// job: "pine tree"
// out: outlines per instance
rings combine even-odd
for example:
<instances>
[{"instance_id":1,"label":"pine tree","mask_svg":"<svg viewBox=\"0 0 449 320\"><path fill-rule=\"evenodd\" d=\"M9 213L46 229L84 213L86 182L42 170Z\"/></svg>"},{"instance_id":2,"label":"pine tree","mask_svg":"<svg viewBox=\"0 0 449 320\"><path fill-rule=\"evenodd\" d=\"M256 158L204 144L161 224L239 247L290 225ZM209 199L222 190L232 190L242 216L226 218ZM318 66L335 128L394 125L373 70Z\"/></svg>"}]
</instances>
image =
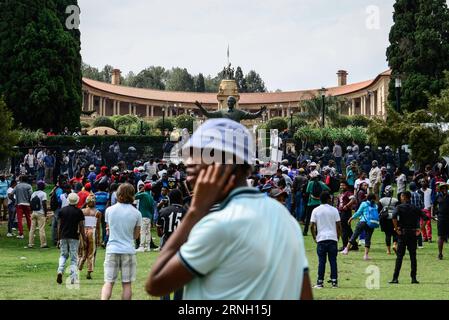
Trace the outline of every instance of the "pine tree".
<instances>
[{"instance_id":1,"label":"pine tree","mask_svg":"<svg viewBox=\"0 0 449 320\"><path fill-rule=\"evenodd\" d=\"M245 79L247 88L246 92L255 93L259 93L268 91L266 90L265 84L260 75L256 72L252 70L246 75Z\"/></svg>"},{"instance_id":2,"label":"pine tree","mask_svg":"<svg viewBox=\"0 0 449 320\"><path fill-rule=\"evenodd\" d=\"M395 23L390 32L390 45L387 51L387 56L393 75L400 74L402 79L401 108L412 112L421 109L428 109L428 96L438 94L444 86L444 71L449 69L449 11L445 0L397 0L394 6L395 11L393 17ZM395 82L391 80L390 87L390 103L396 108Z\"/></svg>"},{"instance_id":3,"label":"pine tree","mask_svg":"<svg viewBox=\"0 0 449 320\"><path fill-rule=\"evenodd\" d=\"M69 1L31 0L22 0L18 1L4 1L0 3L0 37L1 41L0 58L0 94L4 94L6 103L13 113L17 124L21 123L25 128L47 130L51 127L58 131L67 126L71 129L79 127L81 110L81 70L80 37L79 30L74 29L70 30L65 27L66 14L65 8ZM77 2L70 0L70 6Z\"/></svg>"},{"instance_id":4,"label":"pine tree","mask_svg":"<svg viewBox=\"0 0 449 320\"><path fill-rule=\"evenodd\" d=\"M198 92L205 92L206 88L205 87L205 81L204 77L202 73L198 73L200 74L195 78L195 91Z\"/></svg>"}]
</instances>

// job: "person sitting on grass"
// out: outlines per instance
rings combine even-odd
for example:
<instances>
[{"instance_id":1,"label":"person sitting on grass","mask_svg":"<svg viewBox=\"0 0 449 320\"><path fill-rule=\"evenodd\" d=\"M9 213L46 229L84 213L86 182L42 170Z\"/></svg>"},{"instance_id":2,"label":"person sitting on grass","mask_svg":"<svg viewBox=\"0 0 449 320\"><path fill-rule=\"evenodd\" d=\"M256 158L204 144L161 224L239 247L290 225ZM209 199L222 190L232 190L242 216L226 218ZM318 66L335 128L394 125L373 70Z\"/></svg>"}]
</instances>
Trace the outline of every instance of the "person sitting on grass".
<instances>
[{"instance_id":1,"label":"person sitting on grass","mask_svg":"<svg viewBox=\"0 0 449 320\"><path fill-rule=\"evenodd\" d=\"M368 219L367 219L369 208L375 208L373 209L378 210L377 204L375 202L377 197L373 194L369 194L366 201L362 203L356 213L348 220L348 224L351 224L352 220L359 218L359 221L353 234L346 248L341 252L343 255L347 255L352 246L356 245L356 240L364 230L366 235L365 242L365 251L364 260L370 260L369 256L369 252L371 243L371 239L374 229L368 226Z\"/></svg>"}]
</instances>

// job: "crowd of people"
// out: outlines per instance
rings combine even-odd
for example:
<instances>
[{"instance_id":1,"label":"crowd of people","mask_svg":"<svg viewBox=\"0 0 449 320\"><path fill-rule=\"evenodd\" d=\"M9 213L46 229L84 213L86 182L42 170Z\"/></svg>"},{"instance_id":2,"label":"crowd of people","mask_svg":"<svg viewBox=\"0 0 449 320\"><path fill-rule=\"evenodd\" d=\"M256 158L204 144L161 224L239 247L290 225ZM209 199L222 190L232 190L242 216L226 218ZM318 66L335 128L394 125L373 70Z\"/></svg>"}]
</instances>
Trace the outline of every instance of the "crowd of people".
<instances>
[{"instance_id":1,"label":"crowd of people","mask_svg":"<svg viewBox=\"0 0 449 320\"><path fill-rule=\"evenodd\" d=\"M87 279L92 279L98 249L103 248L107 251L104 266L105 285L102 291L102 299L109 299L120 270L122 275L123 299L131 299L131 284L136 278L136 252L162 251L147 284L147 292L170 299L170 292L175 292L175 300L183 296L182 283L192 282L184 296L210 298L203 287L208 285L200 280L192 280L192 275L206 275L226 259L223 255L230 249L216 242L230 236L216 226L217 221L241 232L232 231L233 242L247 242L246 235L257 227L261 234L277 242L270 254L281 260L286 258L275 254L276 248L292 246L302 247L291 259L292 266L299 267L297 258L301 256L301 266L306 272L297 275L304 285L302 294L296 290L281 292L279 297L305 296L311 295L307 288L307 258L303 257L302 236L308 236L309 230L317 244L319 263L316 289L324 286L325 265L328 257L331 267L331 287L338 287L337 254L347 255L365 245L364 259L368 261L373 232L379 227L385 234L386 253L391 256L393 250L397 257L392 283L397 283L406 247L410 254L412 266L412 283L418 283L417 276L416 249L433 240L431 218L438 221L438 257L443 260L443 246L449 235L449 203L447 175L443 161L413 173L403 168L408 155L394 154L390 147L380 148L374 153L367 145L361 153L355 143L344 153L340 144L335 142L333 148L316 145L311 152L301 151L298 157L287 156L275 173L268 171L272 166L259 161L245 160L247 164L227 173L213 171L214 166L199 165L190 158L186 163L173 164L159 159L139 159L133 147L123 155L117 143L110 145L107 157L87 148L76 152L72 150L63 156L56 171L56 157L49 149L30 150L20 165L21 171L12 177L0 176L0 198L3 212L2 217L8 221L8 237L24 238L24 217L29 231L27 249L35 246L35 231L39 230L40 248L48 248L45 226L50 220L52 225L52 245L61 249L56 282L62 283L67 261L70 260L70 279L73 283L87 264ZM243 193L241 207L231 210L223 198L231 198L230 193ZM222 210L230 210L225 220L207 212L214 212L217 200L222 201ZM226 269L239 263L244 267L249 263L237 260L224 264L221 276L231 271ZM279 238L286 230L280 230L280 220L296 239L293 244L285 235ZM252 222L261 211L265 216L263 226ZM198 211L203 220L183 221ZM170 280L176 270L181 273L176 284ZM156 234L152 234L152 228L156 228L161 244L155 245ZM248 283L239 276L230 282L238 286L238 281ZM253 293L241 288L248 295L239 297L258 297ZM226 119L226 126L241 126ZM217 297L225 297L214 289L209 288ZM184 282L180 280L183 270L187 272ZM54 187L47 196L46 189L54 183ZM158 279L166 279L169 284L161 284ZM354 230L351 226L353 220L358 220ZM262 206L254 203L253 199L259 199ZM236 210L244 216L235 218ZM296 233L301 224L304 232ZM219 122L224 120L212 120L205 124ZM237 223L250 223L246 227ZM238 245L235 250L245 250ZM195 133L190 140L195 142ZM278 297L270 292L269 297ZM173 233L175 240L169 241ZM182 226L182 231L174 232Z\"/></svg>"}]
</instances>

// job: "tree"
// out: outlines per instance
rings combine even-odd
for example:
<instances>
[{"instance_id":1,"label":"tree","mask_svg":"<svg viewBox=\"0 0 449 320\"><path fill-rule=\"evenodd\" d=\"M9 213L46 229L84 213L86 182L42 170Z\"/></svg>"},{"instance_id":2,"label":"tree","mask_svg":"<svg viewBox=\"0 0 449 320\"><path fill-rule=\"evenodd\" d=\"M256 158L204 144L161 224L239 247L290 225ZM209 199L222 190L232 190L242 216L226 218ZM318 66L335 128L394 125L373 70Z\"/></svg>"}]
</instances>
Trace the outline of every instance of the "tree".
<instances>
[{"instance_id":1,"label":"tree","mask_svg":"<svg viewBox=\"0 0 449 320\"><path fill-rule=\"evenodd\" d=\"M152 66L140 72L137 76L133 77L128 76L128 81L130 86L134 87L151 89L162 90L166 89L167 76L167 72L164 67L156 66Z\"/></svg>"},{"instance_id":2,"label":"tree","mask_svg":"<svg viewBox=\"0 0 449 320\"><path fill-rule=\"evenodd\" d=\"M162 132L166 130L171 131L173 131L174 127L174 123L173 123L172 119L166 118L165 119L159 118L155 123L155 128L159 129Z\"/></svg>"},{"instance_id":3,"label":"tree","mask_svg":"<svg viewBox=\"0 0 449 320\"><path fill-rule=\"evenodd\" d=\"M191 133L193 133L193 126L195 119L195 118L189 115L184 114L175 118L175 121L174 119L177 128L180 129L186 129Z\"/></svg>"},{"instance_id":4,"label":"tree","mask_svg":"<svg viewBox=\"0 0 449 320\"><path fill-rule=\"evenodd\" d=\"M114 69L111 65L106 65L103 69L101 73L102 79L103 82L110 83L112 82L112 73Z\"/></svg>"},{"instance_id":5,"label":"tree","mask_svg":"<svg viewBox=\"0 0 449 320\"><path fill-rule=\"evenodd\" d=\"M177 68L173 68L173 69L169 71L167 81L166 90L171 91L195 92L194 80L193 78L186 69Z\"/></svg>"},{"instance_id":6,"label":"tree","mask_svg":"<svg viewBox=\"0 0 449 320\"><path fill-rule=\"evenodd\" d=\"M256 72L252 70L246 75L245 80L247 88L247 92L255 93L260 92L266 92L267 90L265 86L265 84L260 75Z\"/></svg>"},{"instance_id":7,"label":"tree","mask_svg":"<svg viewBox=\"0 0 449 320\"><path fill-rule=\"evenodd\" d=\"M321 125L322 111L322 98L318 96L311 99L302 101L300 104L301 109L306 111L301 113L298 116L304 119L317 125ZM338 106L341 101L338 97L329 96L325 98L325 115L327 122L334 123L339 119L340 115L338 110Z\"/></svg>"},{"instance_id":8,"label":"tree","mask_svg":"<svg viewBox=\"0 0 449 320\"><path fill-rule=\"evenodd\" d=\"M85 79L86 78L98 81L103 81L103 78L101 73L98 69L87 64L83 62L82 65L82 75Z\"/></svg>"},{"instance_id":9,"label":"tree","mask_svg":"<svg viewBox=\"0 0 449 320\"><path fill-rule=\"evenodd\" d=\"M99 117L94 120L93 125L95 127L107 127L115 129L114 128L114 122L111 118L107 117Z\"/></svg>"},{"instance_id":10,"label":"tree","mask_svg":"<svg viewBox=\"0 0 449 320\"><path fill-rule=\"evenodd\" d=\"M196 77L195 82L195 91L198 92L205 92L206 88L205 87L205 81L204 77L202 73L201 73Z\"/></svg>"},{"instance_id":11,"label":"tree","mask_svg":"<svg viewBox=\"0 0 449 320\"><path fill-rule=\"evenodd\" d=\"M10 156L13 154L13 148L17 143L19 139L19 133L15 130L14 121L11 111L7 107L2 98L0 98L0 123L2 124L0 127L0 139L2 142L0 145L0 161L6 160Z\"/></svg>"},{"instance_id":12,"label":"tree","mask_svg":"<svg viewBox=\"0 0 449 320\"><path fill-rule=\"evenodd\" d=\"M65 7L63 13L61 4L55 5L56 1L36 0L38 1L24 0L18 4L14 1L4 1L0 3L0 66L0 94L5 95L5 102L13 113L16 124L20 123L26 128L35 129L42 128L46 130L52 128L58 131L67 126L72 129L80 126L81 102L81 70L80 37L79 30L67 30L63 22L66 18ZM69 1L74 5L78 1Z\"/></svg>"},{"instance_id":13,"label":"tree","mask_svg":"<svg viewBox=\"0 0 449 320\"><path fill-rule=\"evenodd\" d=\"M429 96L439 94L444 84L444 70L449 70L449 10L445 0L397 0L394 6L394 24L390 32L390 45L387 51L387 58L394 75L400 74L402 79L401 108L411 112L421 109L427 109ZM390 103L396 109L395 84L393 80L390 84Z\"/></svg>"},{"instance_id":14,"label":"tree","mask_svg":"<svg viewBox=\"0 0 449 320\"><path fill-rule=\"evenodd\" d=\"M239 92L243 93L247 92L247 89L246 80L244 76L243 72L240 66L238 66L235 73L235 81L236 81Z\"/></svg>"}]
</instances>

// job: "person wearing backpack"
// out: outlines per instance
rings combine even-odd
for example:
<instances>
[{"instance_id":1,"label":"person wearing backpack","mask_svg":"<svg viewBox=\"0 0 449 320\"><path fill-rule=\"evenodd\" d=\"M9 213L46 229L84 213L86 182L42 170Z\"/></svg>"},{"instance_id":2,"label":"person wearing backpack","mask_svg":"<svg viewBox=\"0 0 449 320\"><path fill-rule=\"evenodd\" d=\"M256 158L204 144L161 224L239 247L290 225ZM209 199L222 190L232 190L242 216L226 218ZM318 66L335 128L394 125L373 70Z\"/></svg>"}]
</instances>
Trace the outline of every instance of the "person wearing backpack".
<instances>
[{"instance_id":1,"label":"person wearing backpack","mask_svg":"<svg viewBox=\"0 0 449 320\"><path fill-rule=\"evenodd\" d=\"M376 196L373 194L369 194L366 201L362 203L356 213L349 219L348 224L351 224L352 220L359 219L359 221L351 238L346 248L341 252L343 255L347 255L352 246L356 244L356 240L361 233L365 231L366 235L365 242L365 251L364 260L370 260L369 256L369 252L371 243L371 238L373 233L375 229L379 227L379 220L378 207L376 203Z\"/></svg>"},{"instance_id":2,"label":"person wearing backpack","mask_svg":"<svg viewBox=\"0 0 449 320\"><path fill-rule=\"evenodd\" d=\"M308 195L308 201L306 209L305 226L304 224L303 236L307 236L309 228L310 220L311 219L312 211L320 205L321 205L320 196L323 191L330 191L329 187L319 179L321 178L317 170L310 172L310 179L311 179L308 183L306 190L306 194Z\"/></svg>"},{"instance_id":3,"label":"person wearing backpack","mask_svg":"<svg viewBox=\"0 0 449 320\"><path fill-rule=\"evenodd\" d=\"M398 241L396 232L394 230L394 226L392 220L393 215L395 208L399 202L398 199L393 197L393 189L391 186L387 186L385 190L385 197L381 198L379 202L379 210L381 231L385 233L385 241L387 248L387 254L391 256L391 239L393 239L393 250L397 253L397 241Z\"/></svg>"},{"instance_id":4,"label":"person wearing backpack","mask_svg":"<svg viewBox=\"0 0 449 320\"><path fill-rule=\"evenodd\" d=\"M47 244L45 231L47 211L47 196L45 192L44 192L46 185L44 181L37 181L37 190L32 194L31 199L30 205L32 213L31 218L31 227L29 235L29 242L27 248L34 248L34 237L36 226L39 230L40 244L42 248L49 248Z\"/></svg>"}]
</instances>

